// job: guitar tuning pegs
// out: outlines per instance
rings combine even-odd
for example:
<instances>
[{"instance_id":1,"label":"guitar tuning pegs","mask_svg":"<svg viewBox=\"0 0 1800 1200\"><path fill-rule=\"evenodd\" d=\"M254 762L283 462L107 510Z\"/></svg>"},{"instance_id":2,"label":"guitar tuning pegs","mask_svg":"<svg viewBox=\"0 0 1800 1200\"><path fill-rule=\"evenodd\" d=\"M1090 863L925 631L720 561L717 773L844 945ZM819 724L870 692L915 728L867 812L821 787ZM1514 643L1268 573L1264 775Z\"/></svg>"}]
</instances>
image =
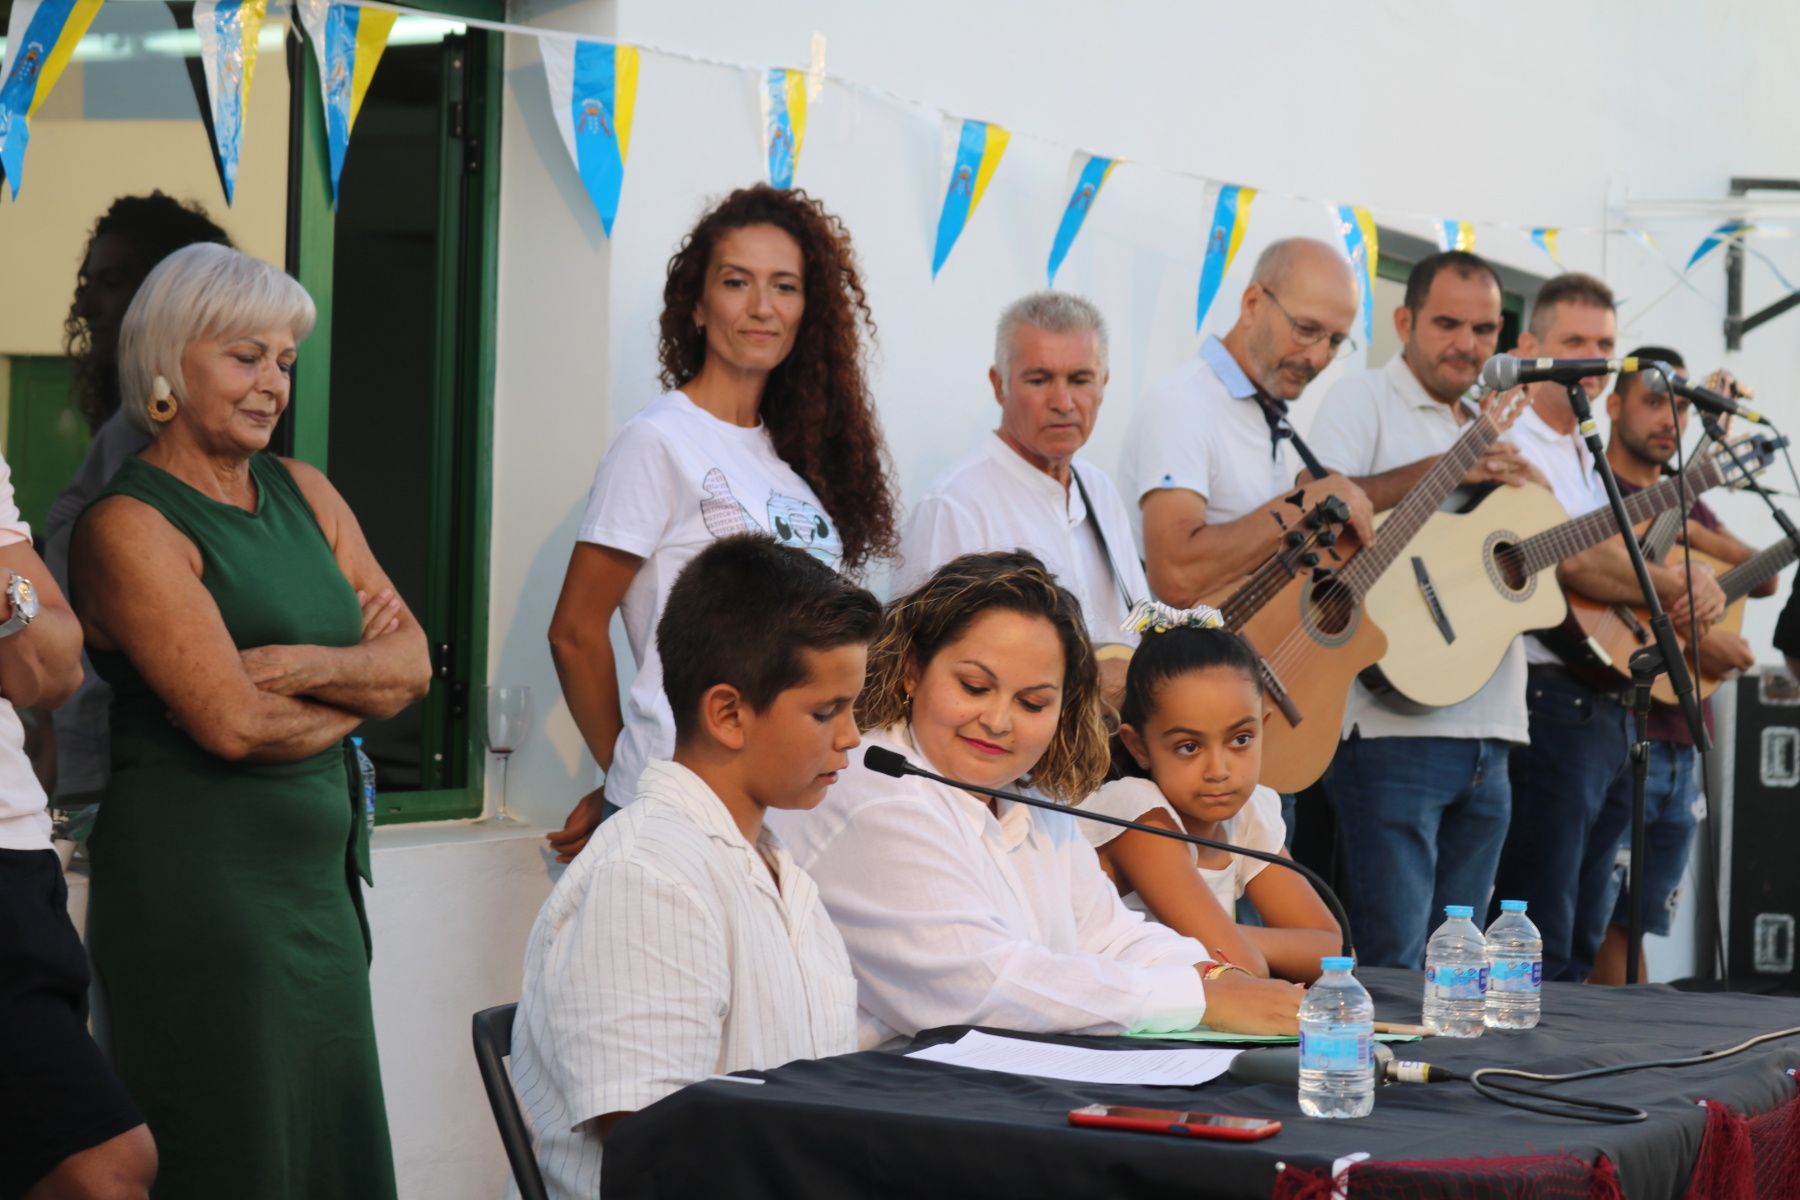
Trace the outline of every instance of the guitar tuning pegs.
<instances>
[{"instance_id":1,"label":"guitar tuning pegs","mask_svg":"<svg viewBox=\"0 0 1800 1200\"><path fill-rule=\"evenodd\" d=\"M1327 498L1323 503L1321 507L1332 521L1340 523L1349 520L1350 513L1347 503L1341 498L1334 495Z\"/></svg>"},{"instance_id":2,"label":"guitar tuning pegs","mask_svg":"<svg viewBox=\"0 0 1800 1200\"><path fill-rule=\"evenodd\" d=\"M1338 539L1338 535L1335 530L1326 530L1318 534L1317 539L1318 544L1328 548L1334 545Z\"/></svg>"},{"instance_id":3,"label":"guitar tuning pegs","mask_svg":"<svg viewBox=\"0 0 1800 1200\"><path fill-rule=\"evenodd\" d=\"M1290 530L1285 534L1284 541L1287 547L1291 549L1300 546L1306 539L1304 534L1299 530Z\"/></svg>"},{"instance_id":4,"label":"guitar tuning pegs","mask_svg":"<svg viewBox=\"0 0 1800 1200\"><path fill-rule=\"evenodd\" d=\"M1320 561L1320 557L1317 553L1309 552L1300 557L1300 564L1305 568L1309 569L1316 568Z\"/></svg>"}]
</instances>

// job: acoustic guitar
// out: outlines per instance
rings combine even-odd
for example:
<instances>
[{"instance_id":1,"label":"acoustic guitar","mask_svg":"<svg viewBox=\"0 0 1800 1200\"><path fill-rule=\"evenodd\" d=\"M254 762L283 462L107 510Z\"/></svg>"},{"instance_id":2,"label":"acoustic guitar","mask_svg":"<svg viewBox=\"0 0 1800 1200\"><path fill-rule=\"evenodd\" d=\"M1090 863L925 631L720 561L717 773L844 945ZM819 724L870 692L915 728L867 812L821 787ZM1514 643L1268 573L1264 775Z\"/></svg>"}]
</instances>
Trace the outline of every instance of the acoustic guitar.
<instances>
[{"instance_id":1,"label":"acoustic guitar","mask_svg":"<svg viewBox=\"0 0 1800 1200\"><path fill-rule=\"evenodd\" d=\"M1261 782L1282 792L1296 792L1317 781L1335 754L1352 680L1387 651L1389 639L1362 608L1369 591L1497 437L1508 428L1527 403L1523 392L1493 400L1387 516L1370 545L1364 546L1347 530L1335 546L1344 561L1340 568L1318 567L1287 582L1237 629L1261 658L1265 687L1264 755Z\"/></svg>"},{"instance_id":2,"label":"acoustic guitar","mask_svg":"<svg viewBox=\"0 0 1800 1200\"><path fill-rule=\"evenodd\" d=\"M1551 492L1533 483L1496 489L1465 513L1434 513L1415 540L1405 561L1376 581L1367 596L1369 617L1387 628L1405 630L1406 637L1382 655L1378 668L1365 674L1363 681L1376 690L1389 689L1417 704L1438 707L1456 704L1475 694L1494 674L1515 637L1528 631L1555 628L1566 617L1567 601L1551 572L1562 560L1619 534L1609 506L1570 520ZM1624 499L1633 527L1678 504L1683 493L1693 496L1742 476L1737 467L1718 454L1697 455L1685 471L1686 483L1672 477ZM1768 464L1772 452L1768 440L1746 439L1738 447L1755 450L1750 468L1758 471Z\"/></svg>"}]
</instances>

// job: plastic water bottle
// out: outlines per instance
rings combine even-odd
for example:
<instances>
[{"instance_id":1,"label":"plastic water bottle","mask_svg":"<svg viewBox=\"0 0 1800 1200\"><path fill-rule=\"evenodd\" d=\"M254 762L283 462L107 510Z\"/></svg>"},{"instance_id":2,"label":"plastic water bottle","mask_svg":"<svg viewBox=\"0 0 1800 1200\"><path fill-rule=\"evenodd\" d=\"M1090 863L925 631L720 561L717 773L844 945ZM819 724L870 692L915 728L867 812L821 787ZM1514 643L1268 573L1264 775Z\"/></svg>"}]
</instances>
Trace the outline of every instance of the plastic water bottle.
<instances>
[{"instance_id":1,"label":"plastic water bottle","mask_svg":"<svg viewBox=\"0 0 1800 1200\"><path fill-rule=\"evenodd\" d=\"M354 749L360 780L361 793L363 801L364 817L368 830L372 833L374 828L377 808L377 784L375 767L363 748L363 739L359 737L351 737L351 742Z\"/></svg>"},{"instance_id":2,"label":"plastic water bottle","mask_svg":"<svg viewBox=\"0 0 1800 1200\"><path fill-rule=\"evenodd\" d=\"M1521 900L1502 900L1500 916L1489 926L1486 935L1489 975L1484 1020L1489 1029L1529 1029L1538 1025L1541 1013L1542 939L1539 931L1526 915L1527 903Z\"/></svg>"},{"instance_id":3,"label":"plastic water bottle","mask_svg":"<svg viewBox=\"0 0 1800 1200\"><path fill-rule=\"evenodd\" d=\"M1482 933L1473 923L1471 906L1451 905L1445 906L1446 919L1432 936L1427 946L1423 1011L1424 1024L1433 1034L1467 1038L1479 1037L1484 1032L1485 998L1488 980L1487 947Z\"/></svg>"},{"instance_id":4,"label":"plastic water bottle","mask_svg":"<svg viewBox=\"0 0 1800 1200\"><path fill-rule=\"evenodd\" d=\"M1298 1105L1304 1116L1324 1118L1361 1118L1371 1113L1374 1103L1373 1006L1368 991L1350 974L1355 961L1348 957L1324 957L1322 977L1307 990L1298 1012L1300 1033Z\"/></svg>"}]
</instances>

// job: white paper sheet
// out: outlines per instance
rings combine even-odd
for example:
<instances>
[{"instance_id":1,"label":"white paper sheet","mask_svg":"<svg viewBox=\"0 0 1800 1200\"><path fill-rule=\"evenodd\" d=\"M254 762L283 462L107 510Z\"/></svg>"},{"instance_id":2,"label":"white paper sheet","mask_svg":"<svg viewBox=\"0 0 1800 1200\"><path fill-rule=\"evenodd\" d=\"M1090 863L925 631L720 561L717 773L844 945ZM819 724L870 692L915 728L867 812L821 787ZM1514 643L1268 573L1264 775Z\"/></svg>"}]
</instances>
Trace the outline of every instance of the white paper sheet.
<instances>
[{"instance_id":1,"label":"white paper sheet","mask_svg":"<svg viewBox=\"0 0 1800 1200\"><path fill-rule=\"evenodd\" d=\"M952 1065L1077 1082L1147 1085L1195 1086L1223 1074L1238 1050L1203 1049L1102 1050L996 1036L972 1030L958 1040L912 1052L908 1057Z\"/></svg>"}]
</instances>

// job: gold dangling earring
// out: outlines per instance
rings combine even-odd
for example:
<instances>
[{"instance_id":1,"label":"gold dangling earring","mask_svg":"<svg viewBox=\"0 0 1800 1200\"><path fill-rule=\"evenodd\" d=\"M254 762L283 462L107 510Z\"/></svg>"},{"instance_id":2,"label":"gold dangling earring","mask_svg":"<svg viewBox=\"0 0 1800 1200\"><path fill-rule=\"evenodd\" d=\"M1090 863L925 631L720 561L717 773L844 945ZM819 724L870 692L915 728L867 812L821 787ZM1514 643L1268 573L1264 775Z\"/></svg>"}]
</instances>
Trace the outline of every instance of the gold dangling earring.
<instances>
[{"instance_id":1,"label":"gold dangling earring","mask_svg":"<svg viewBox=\"0 0 1800 1200\"><path fill-rule=\"evenodd\" d=\"M166 424L174 418L177 412L178 404L172 393L172 388L165 376L157 375L153 382L152 396L147 406L148 416L160 424Z\"/></svg>"}]
</instances>

